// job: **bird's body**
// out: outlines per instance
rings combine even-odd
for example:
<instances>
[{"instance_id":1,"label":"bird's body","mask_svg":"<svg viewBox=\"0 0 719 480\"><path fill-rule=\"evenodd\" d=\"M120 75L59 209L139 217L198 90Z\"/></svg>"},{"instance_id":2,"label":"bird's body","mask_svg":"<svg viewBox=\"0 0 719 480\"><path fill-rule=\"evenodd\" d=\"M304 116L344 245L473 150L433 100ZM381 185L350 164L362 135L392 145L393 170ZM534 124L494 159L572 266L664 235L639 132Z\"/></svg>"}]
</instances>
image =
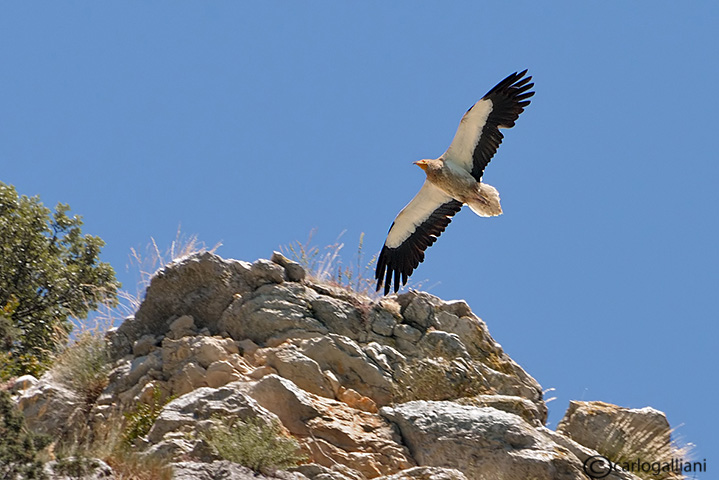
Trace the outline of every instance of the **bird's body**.
<instances>
[{"instance_id":1,"label":"bird's body","mask_svg":"<svg viewBox=\"0 0 719 480\"><path fill-rule=\"evenodd\" d=\"M485 217L500 215L502 211L497 190L490 185L479 182L467 171L451 160L441 157L434 160L423 160L416 163L425 171L428 181L439 188L451 197L467 205L478 215Z\"/></svg>"},{"instance_id":2,"label":"bird's body","mask_svg":"<svg viewBox=\"0 0 719 480\"><path fill-rule=\"evenodd\" d=\"M377 262L376 278L378 291L384 283L384 293L388 294L394 281L394 292L399 290L400 282L406 284L408 277L424 258L424 250L432 245L464 203L479 216L495 216L502 213L498 192L495 188L480 181L486 166L496 151L503 137L498 128L511 128L534 92L527 92L533 85L525 71L511 75L495 86L465 114L450 146L444 154L436 159L425 159L414 163L426 172L426 180L419 192L407 206L399 213L391 227Z\"/></svg>"}]
</instances>

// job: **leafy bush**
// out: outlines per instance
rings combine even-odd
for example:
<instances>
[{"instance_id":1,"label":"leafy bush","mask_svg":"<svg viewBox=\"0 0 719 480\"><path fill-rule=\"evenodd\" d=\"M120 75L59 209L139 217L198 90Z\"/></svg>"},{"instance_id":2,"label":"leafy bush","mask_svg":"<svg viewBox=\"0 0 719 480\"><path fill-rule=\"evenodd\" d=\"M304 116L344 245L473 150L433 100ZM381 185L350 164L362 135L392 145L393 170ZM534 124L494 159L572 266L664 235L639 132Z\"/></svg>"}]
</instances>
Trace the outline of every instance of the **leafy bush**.
<instances>
[{"instance_id":1,"label":"leafy bush","mask_svg":"<svg viewBox=\"0 0 719 480\"><path fill-rule=\"evenodd\" d=\"M91 474L101 465L96 459L86 457L82 455L76 455L65 458L59 458L53 468L54 473L74 478L83 478Z\"/></svg>"},{"instance_id":2,"label":"leafy bush","mask_svg":"<svg viewBox=\"0 0 719 480\"><path fill-rule=\"evenodd\" d=\"M115 278L115 273L110 264L99 262L99 255L104 243L101 238L81 233L82 218L76 215L69 217L69 205L58 204L54 213L43 205L37 197L19 196L13 187L0 182L0 285L0 305L4 319L0 324L0 335L4 348L0 360L5 365L0 374L6 377L28 373L38 376L49 367L52 356L66 341L72 326L69 317L84 318L104 302L115 302L119 285Z\"/></svg>"},{"instance_id":3,"label":"leafy bush","mask_svg":"<svg viewBox=\"0 0 719 480\"><path fill-rule=\"evenodd\" d=\"M48 445L50 437L33 434L26 429L23 415L15 406L8 392L0 389L0 478L7 479L42 479L47 478L43 471L43 464L37 459L38 451Z\"/></svg>"},{"instance_id":4,"label":"leafy bush","mask_svg":"<svg viewBox=\"0 0 719 480\"><path fill-rule=\"evenodd\" d=\"M220 457L247 467L259 472L271 469L283 469L296 465L306 458L302 455L298 454L299 444L295 439L288 437L283 433L279 422L275 421L269 425L260 419L252 418L244 421L239 419L216 419L213 427L203 435L205 439Z\"/></svg>"}]
</instances>

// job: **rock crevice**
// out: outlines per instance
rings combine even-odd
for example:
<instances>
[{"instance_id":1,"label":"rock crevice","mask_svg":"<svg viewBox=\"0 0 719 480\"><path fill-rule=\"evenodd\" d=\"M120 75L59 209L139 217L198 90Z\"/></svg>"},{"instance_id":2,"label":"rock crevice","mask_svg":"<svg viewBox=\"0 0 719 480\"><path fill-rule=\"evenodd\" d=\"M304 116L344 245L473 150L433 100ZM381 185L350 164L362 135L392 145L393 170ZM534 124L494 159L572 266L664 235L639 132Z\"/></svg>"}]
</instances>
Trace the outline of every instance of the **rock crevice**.
<instances>
[{"instance_id":1,"label":"rock crevice","mask_svg":"<svg viewBox=\"0 0 719 480\"><path fill-rule=\"evenodd\" d=\"M105 425L157 391L169 399L147 435L138 441L138 449L176 459L176 478L213 478L211 472L238 469L220 461L204 442L202 434L215 416L279 422L287 434L296 437L308 461L286 473L287 478L323 480L369 479L399 480L410 479L586 479L581 464L590 454L608 448L596 439L610 426L622 423L640 430L640 418L604 408L600 420L590 418L590 407L573 405L556 433L545 428L547 409L540 384L506 354L490 334L486 324L462 301L447 302L426 293L413 291L376 300L343 289L313 282L301 266L279 254L253 263L224 259L207 252L177 260L154 275L139 310L108 335L114 365L107 388L80 421L98 436ZM34 429L49 431L58 421L58 416L77 418L77 400L47 377L19 386L19 404ZM655 419L650 425L669 442L668 424ZM606 479L633 478L630 474L612 472Z\"/></svg>"}]
</instances>

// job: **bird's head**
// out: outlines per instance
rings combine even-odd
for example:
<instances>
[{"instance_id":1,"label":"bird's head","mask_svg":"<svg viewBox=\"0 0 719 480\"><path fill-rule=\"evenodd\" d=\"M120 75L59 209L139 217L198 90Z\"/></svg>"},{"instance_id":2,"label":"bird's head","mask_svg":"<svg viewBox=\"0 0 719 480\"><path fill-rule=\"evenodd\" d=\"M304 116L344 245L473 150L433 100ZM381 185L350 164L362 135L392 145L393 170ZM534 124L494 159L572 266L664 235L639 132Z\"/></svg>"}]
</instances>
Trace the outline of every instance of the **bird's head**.
<instances>
[{"instance_id":1,"label":"bird's head","mask_svg":"<svg viewBox=\"0 0 719 480\"><path fill-rule=\"evenodd\" d=\"M424 160L420 160L412 163L418 166L423 170L426 172L429 164L430 160L426 159L422 159Z\"/></svg>"}]
</instances>

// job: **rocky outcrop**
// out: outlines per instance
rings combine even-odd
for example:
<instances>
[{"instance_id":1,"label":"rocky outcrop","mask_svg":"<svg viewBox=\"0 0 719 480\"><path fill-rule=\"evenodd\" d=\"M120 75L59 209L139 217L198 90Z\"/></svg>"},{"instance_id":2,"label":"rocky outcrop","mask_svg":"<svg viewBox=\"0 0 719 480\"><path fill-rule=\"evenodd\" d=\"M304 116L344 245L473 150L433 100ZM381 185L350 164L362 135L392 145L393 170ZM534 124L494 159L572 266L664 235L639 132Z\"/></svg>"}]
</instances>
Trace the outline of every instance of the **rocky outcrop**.
<instances>
[{"instance_id":1,"label":"rocky outcrop","mask_svg":"<svg viewBox=\"0 0 719 480\"><path fill-rule=\"evenodd\" d=\"M409 447L413 458L421 465L448 466L461 471L469 477L477 480L494 479L542 478L560 480L581 478L580 462L571 453L515 414L505 412L492 407L479 407L463 405L448 401L435 402L415 401L381 409L383 415L398 426L405 444Z\"/></svg>"},{"instance_id":2,"label":"rocky outcrop","mask_svg":"<svg viewBox=\"0 0 719 480\"><path fill-rule=\"evenodd\" d=\"M83 420L99 438L110 422L139 403L149 403L158 391L167 401L147 435L135 441L138 450L175 459L176 478L213 478L230 473L239 479L250 473L217 457L203 435L217 418L276 422L298 442L307 462L284 473L289 478L317 480L504 479L586 479L582 462L602 449L595 433L601 426L589 420L583 409L575 406L556 433L544 427L547 413L540 385L493 341L485 323L462 301L447 302L426 293L412 291L375 300L338 287L313 282L301 266L277 253L270 259L252 263L225 259L203 252L172 263L154 275L140 309L107 336L114 362L108 385L95 404L83 410ZM54 409L53 398L58 399L58 416L73 415L75 400L59 390L45 399L39 392L51 391L52 378L48 376L20 391L20 405L34 428L49 430L58 419L42 413ZM627 473L612 472L606 479L635 478Z\"/></svg>"},{"instance_id":3,"label":"rocky outcrop","mask_svg":"<svg viewBox=\"0 0 719 480\"><path fill-rule=\"evenodd\" d=\"M283 472L279 475L273 475L270 477L263 475L259 475L250 469L228 461L221 461L208 462L183 461L175 464L173 470L173 479L178 480L212 480L221 479L244 480L306 480L307 476L297 473Z\"/></svg>"},{"instance_id":4,"label":"rocky outcrop","mask_svg":"<svg viewBox=\"0 0 719 480\"><path fill-rule=\"evenodd\" d=\"M671 441L671 428L664 414L650 407L635 409L625 408L599 401L589 402L571 401L567 411L557 427L557 432L619 464L626 462L630 464L640 459L648 463L671 463L673 458L681 458ZM671 479L682 478L673 472L654 472L653 477L659 479Z\"/></svg>"},{"instance_id":5,"label":"rocky outcrop","mask_svg":"<svg viewBox=\"0 0 719 480\"><path fill-rule=\"evenodd\" d=\"M51 375L46 375L39 381L21 377L15 383L11 389L18 393L18 407L25 414L27 427L36 433L49 434L59 438L76 433L77 427L83 425L86 420L86 412L82 401L75 392L55 381Z\"/></svg>"}]
</instances>

